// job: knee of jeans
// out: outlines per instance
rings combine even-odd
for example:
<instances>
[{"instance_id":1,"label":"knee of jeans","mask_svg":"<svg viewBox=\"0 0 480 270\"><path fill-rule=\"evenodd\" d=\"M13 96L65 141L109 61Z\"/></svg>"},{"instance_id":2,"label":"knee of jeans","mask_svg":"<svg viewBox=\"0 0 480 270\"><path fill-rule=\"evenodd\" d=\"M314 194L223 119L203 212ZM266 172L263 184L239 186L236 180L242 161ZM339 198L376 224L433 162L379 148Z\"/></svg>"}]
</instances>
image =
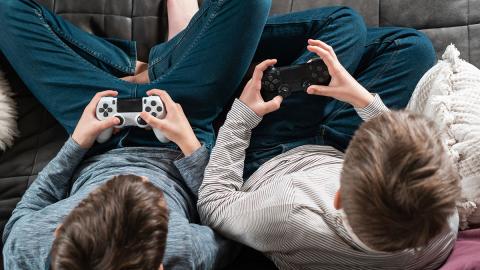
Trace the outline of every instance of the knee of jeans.
<instances>
[{"instance_id":1,"label":"knee of jeans","mask_svg":"<svg viewBox=\"0 0 480 270\"><path fill-rule=\"evenodd\" d=\"M243 0L238 2L242 4L242 6L243 10L251 12L252 11L261 11L259 12L264 13L268 14L270 10L272 4L272 0Z\"/></svg>"},{"instance_id":2,"label":"knee of jeans","mask_svg":"<svg viewBox=\"0 0 480 270\"><path fill-rule=\"evenodd\" d=\"M343 7L333 7L334 11L329 17L332 21L336 21L340 25L347 28L348 33L353 35L357 38L361 40L366 40L367 31L367 27L365 23L364 18L354 9L347 7L341 6Z\"/></svg>"},{"instance_id":3,"label":"knee of jeans","mask_svg":"<svg viewBox=\"0 0 480 270\"><path fill-rule=\"evenodd\" d=\"M427 35L417 30L407 28L402 30L401 38L396 40L397 45L400 44L408 49L411 60L416 62L419 67L423 66L423 69L427 70L435 64L436 60L436 53L431 41Z\"/></svg>"},{"instance_id":4,"label":"knee of jeans","mask_svg":"<svg viewBox=\"0 0 480 270\"><path fill-rule=\"evenodd\" d=\"M39 7L37 3L33 0L1 0L0 3L0 17L6 26L8 21L7 19L15 18L15 17L19 16L19 11L24 10L26 9L23 7L33 8L37 8Z\"/></svg>"}]
</instances>

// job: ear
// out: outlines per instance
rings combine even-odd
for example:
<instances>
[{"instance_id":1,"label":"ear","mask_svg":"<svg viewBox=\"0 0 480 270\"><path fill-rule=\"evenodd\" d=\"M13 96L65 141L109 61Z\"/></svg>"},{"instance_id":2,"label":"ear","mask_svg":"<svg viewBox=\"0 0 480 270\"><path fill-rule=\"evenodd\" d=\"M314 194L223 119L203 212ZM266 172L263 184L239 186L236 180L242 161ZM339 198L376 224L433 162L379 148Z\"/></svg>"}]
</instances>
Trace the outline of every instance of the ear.
<instances>
[{"instance_id":1,"label":"ear","mask_svg":"<svg viewBox=\"0 0 480 270\"><path fill-rule=\"evenodd\" d=\"M56 239L59 235L59 232L63 225L64 224L59 224L55 230L54 232L54 236Z\"/></svg>"},{"instance_id":2,"label":"ear","mask_svg":"<svg viewBox=\"0 0 480 270\"><path fill-rule=\"evenodd\" d=\"M341 203L341 197L340 188L336 193L334 199L334 205L335 209L339 210L340 209L342 208Z\"/></svg>"}]
</instances>

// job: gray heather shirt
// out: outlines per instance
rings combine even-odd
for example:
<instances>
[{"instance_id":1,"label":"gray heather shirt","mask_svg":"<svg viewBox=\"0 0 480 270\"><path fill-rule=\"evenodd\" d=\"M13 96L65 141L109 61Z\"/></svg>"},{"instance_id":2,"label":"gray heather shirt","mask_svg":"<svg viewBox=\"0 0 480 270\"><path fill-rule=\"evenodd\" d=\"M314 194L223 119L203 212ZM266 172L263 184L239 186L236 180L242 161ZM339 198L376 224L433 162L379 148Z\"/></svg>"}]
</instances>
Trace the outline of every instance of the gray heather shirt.
<instances>
[{"instance_id":1,"label":"gray heather shirt","mask_svg":"<svg viewBox=\"0 0 480 270\"><path fill-rule=\"evenodd\" d=\"M417 250L407 250L391 253L369 250L356 241L343 222L341 212L335 209L333 203L335 194L340 186L340 177L343 161L343 154L332 147L319 145L306 145L293 149L274 158L264 164L245 182L242 176L246 149L249 145L252 130L262 119L240 101L236 100L220 132L205 173L205 178L200 189L198 206L202 221L232 239L259 250L271 258L280 269L437 269L449 254L455 242L458 225L458 215L453 215L450 221L450 227L446 229L426 246ZM367 108L356 110L363 120L368 120L388 110L377 95L374 100Z\"/></svg>"},{"instance_id":2,"label":"gray heather shirt","mask_svg":"<svg viewBox=\"0 0 480 270\"><path fill-rule=\"evenodd\" d=\"M165 269L212 269L229 250L231 244L215 233L209 227L198 225L198 215L196 209L197 192L203 178L203 173L209 157L208 151L204 146L186 159L178 151L155 148L129 148L117 149L82 161L86 151L82 149L70 138L58 154L44 169L26 192L14 211L5 228L3 237L4 247L3 252L5 269L11 270L24 269L49 269L49 255L54 236L54 230L77 204L82 200L94 189L116 175L129 174L148 177L150 181L164 192L170 213L168 238L164 262Z\"/></svg>"}]
</instances>

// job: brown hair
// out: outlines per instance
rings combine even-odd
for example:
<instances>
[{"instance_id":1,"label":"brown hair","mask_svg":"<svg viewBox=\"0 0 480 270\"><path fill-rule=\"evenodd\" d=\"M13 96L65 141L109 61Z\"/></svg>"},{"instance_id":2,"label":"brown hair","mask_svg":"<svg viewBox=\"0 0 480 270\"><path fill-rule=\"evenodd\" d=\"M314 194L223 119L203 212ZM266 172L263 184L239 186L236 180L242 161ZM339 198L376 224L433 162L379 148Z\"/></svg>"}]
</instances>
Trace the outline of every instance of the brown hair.
<instances>
[{"instance_id":1,"label":"brown hair","mask_svg":"<svg viewBox=\"0 0 480 270\"><path fill-rule=\"evenodd\" d=\"M59 227L51 252L51 265L54 270L96 269L101 270L140 269L159 269L163 258L168 227L168 212L162 191L149 182L138 176L126 175L113 178L91 193L65 218L63 225Z\"/></svg>"},{"instance_id":2,"label":"brown hair","mask_svg":"<svg viewBox=\"0 0 480 270\"><path fill-rule=\"evenodd\" d=\"M456 201L460 194L459 176L448 155L446 148L442 145L438 131L434 123L421 116L402 111L386 113L363 124L355 134L346 153L341 180L341 203L354 233L368 246L379 251L396 251L412 248L417 248L427 245L429 241L447 227L449 216L454 213Z\"/></svg>"}]
</instances>

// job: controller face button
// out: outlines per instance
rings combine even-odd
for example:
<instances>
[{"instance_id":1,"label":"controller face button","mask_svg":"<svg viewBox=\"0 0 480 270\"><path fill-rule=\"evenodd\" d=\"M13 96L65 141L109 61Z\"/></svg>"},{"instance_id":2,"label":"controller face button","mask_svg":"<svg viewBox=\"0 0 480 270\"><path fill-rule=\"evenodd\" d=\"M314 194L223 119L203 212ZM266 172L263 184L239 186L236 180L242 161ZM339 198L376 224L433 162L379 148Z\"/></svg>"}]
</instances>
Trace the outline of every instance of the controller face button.
<instances>
[{"instance_id":1,"label":"controller face button","mask_svg":"<svg viewBox=\"0 0 480 270\"><path fill-rule=\"evenodd\" d=\"M163 110L163 108L159 106L159 108L158 106L156 110L159 112L162 112Z\"/></svg>"},{"instance_id":2,"label":"controller face button","mask_svg":"<svg viewBox=\"0 0 480 270\"><path fill-rule=\"evenodd\" d=\"M154 101L152 101L151 104L152 107L154 107L158 104Z\"/></svg>"},{"instance_id":3,"label":"controller face button","mask_svg":"<svg viewBox=\"0 0 480 270\"><path fill-rule=\"evenodd\" d=\"M269 77L268 75L268 80L271 81L275 80L274 79L272 75L270 75Z\"/></svg>"},{"instance_id":4,"label":"controller face button","mask_svg":"<svg viewBox=\"0 0 480 270\"><path fill-rule=\"evenodd\" d=\"M151 107L146 107L145 110L146 112L150 112L151 111Z\"/></svg>"},{"instance_id":5,"label":"controller face button","mask_svg":"<svg viewBox=\"0 0 480 270\"><path fill-rule=\"evenodd\" d=\"M138 118L137 116L137 122L138 124L144 126L148 124L139 116Z\"/></svg>"},{"instance_id":6,"label":"controller face button","mask_svg":"<svg viewBox=\"0 0 480 270\"><path fill-rule=\"evenodd\" d=\"M275 90L275 86L273 84L269 84L271 85L269 86L271 91L274 91Z\"/></svg>"},{"instance_id":7,"label":"controller face button","mask_svg":"<svg viewBox=\"0 0 480 270\"><path fill-rule=\"evenodd\" d=\"M273 80L273 84L278 84L280 81L281 80L275 79Z\"/></svg>"},{"instance_id":8,"label":"controller face button","mask_svg":"<svg viewBox=\"0 0 480 270\"><path fill-rule=\"evenodd\" d=\"M153 117L157 117L157 113L156 112L152 112L151 114Z\"/></svg>"}]
</instances>

